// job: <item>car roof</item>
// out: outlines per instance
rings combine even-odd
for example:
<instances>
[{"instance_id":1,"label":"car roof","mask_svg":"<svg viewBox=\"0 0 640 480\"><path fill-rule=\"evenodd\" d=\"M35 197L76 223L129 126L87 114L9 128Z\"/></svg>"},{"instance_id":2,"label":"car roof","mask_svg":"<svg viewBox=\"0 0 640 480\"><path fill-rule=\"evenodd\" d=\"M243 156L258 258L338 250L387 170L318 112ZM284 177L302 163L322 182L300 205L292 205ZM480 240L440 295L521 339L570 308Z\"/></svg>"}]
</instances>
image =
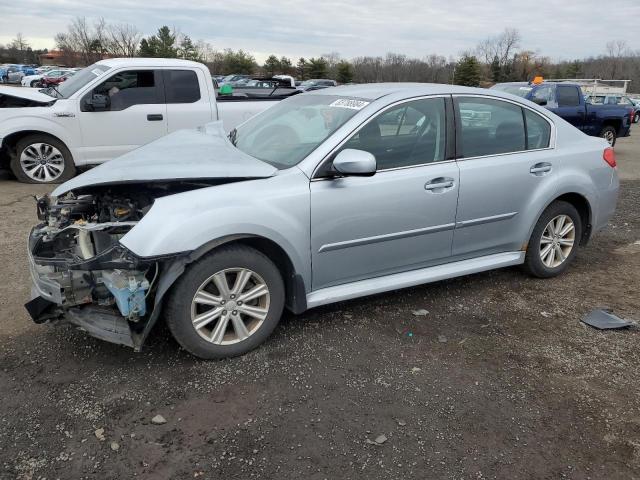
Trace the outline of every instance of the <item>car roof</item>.
<instances>
[{"instance_id":1,"label":"car roof","mask_svg":"<svg viewBox=\"0 0 640 480\"><path fill-rule=\"evenodd\" d=\"M147 67L178 66L203 68L205 66L201 63L187 60L177 59L153 58L113 58L99 61L97 64L104 65L110 67L130 66Z\"/></svg>"},{"instance_id":2,"label":"car roof","mask_svg":"<svg viewBox=\"0 0 640 480\"><path fill-rule=\"evenodd\" d=\"M512 97L496 90L489 90L481 88L467 87L445 84L415 83L373 83L371 84L347 85L305 93L305 95L332 95L354 97L371 100L375 100L390 95L397 94L404 95L408 97L426 95L461 94L479 94L484 95Z\"/></svg>"}]
</instances>

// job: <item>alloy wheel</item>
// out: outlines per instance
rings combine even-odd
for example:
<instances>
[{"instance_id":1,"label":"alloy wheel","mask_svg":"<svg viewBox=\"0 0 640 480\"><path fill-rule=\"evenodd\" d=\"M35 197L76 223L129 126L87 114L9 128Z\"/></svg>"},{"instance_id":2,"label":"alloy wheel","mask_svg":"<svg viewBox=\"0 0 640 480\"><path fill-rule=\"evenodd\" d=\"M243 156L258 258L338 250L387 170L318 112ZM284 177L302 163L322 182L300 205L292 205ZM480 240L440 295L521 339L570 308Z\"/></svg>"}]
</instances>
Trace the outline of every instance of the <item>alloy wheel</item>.
<instances>
[{"instance_id":1,"label":"alloy wheel","mask_svg":"<svg viewBox=\"0 0 640 480\"><path fill-rule=\"evenodd\" d=\"M200 286L193 297L191 305L191 319L193 327L200 336L207 341L219 345L228 345L238 343L245 340L258 330L265 320L269 311L270 299L270 294L268 286L262 277L252 270L244 268L232 268L217 272L205 280Z\"/></svg>"},{"instance_id":2,"label":"alloy wheel","mask_svg":"<svg viewBox=\"0 0 640 480\"><path fill-rule=\"evenodd\" d=\"M65 166L63 154L55 147L46 143L34 143L25 147L20 156L20 165L24 173L30 178L38 182L54 182L63 174Z\"/></svg>"},{"instance_id":3,"label":"alloy wheel","mask_svg":"<svg viewBox=\"0 0 640 480\"><path fill-rule=\"evenodd\" d=\"M612 147L615 140L615 135L613 131L608 130L604 132L604 133L602 136Z\"/></svg>"},{"instance_id":4,"label":"alloy wheel","mask_svg":"<svg viewBox=\"0 0 640 480\"><path fill-rule=\"evenodd\" d=\"M558 215L549 222L543 231L540 243L540 257L544 265L549 268L555 268L561 265L568 257L574 247L575 241L575 226L571 218L567 215Z\"/></svg>"}]
</instances>

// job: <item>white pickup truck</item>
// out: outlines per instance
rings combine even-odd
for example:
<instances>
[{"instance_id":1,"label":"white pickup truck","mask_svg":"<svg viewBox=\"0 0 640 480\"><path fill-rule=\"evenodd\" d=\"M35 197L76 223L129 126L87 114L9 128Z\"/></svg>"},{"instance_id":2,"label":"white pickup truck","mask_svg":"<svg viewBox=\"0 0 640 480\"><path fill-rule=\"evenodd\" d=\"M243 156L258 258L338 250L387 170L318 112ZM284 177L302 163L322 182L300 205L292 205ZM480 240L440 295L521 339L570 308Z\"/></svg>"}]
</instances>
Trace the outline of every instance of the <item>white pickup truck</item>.
<instances>
[{"instance_id":1,"label":"white pickup truck","mask_svg":"<svg viewBox=\"0 0 640 480\"><path fill-rule=\"evenodd\" d=\"M201 126L211 121L222 120L227 133L252 116L274 104L278 99L273 97L257 98L221 97L216 101L216 92L209 72L205 65L189 61L170 59L123 58L100 61L84 69L56 87L43 90L14 87L0 87L0 166L9 166L19 181L31 183L59 183L73 177L77 167L88 166L105 162L176 130Z\"/></svg>"}]
</instances>

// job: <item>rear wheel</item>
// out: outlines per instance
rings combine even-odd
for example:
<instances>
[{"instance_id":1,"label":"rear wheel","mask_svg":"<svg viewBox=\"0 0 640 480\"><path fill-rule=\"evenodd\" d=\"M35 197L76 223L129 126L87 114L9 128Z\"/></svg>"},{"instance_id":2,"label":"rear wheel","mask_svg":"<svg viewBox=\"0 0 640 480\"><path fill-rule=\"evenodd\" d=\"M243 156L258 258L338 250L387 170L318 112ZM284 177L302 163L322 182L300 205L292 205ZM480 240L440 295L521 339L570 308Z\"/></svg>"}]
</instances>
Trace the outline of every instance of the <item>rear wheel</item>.
<instances>
[{"instance_id":1,"label":"rear wheel","mask_svg":"<svg viewBox=\"0 0 640 480\"><path fill-rule=\"evenodd\" d=\"M639 122L640 124L640 112L636 112L634 116L634 123L638 124Z\"/></svg>"},{"instance_id":2,"label":"rear wheel","mask_svg":"<svg viewBox=\"0 0 640 480\"><path fill-rule=\"evenodd\" d=\"M204 359L211 359L237 356L248 352L264 342L278 324L284 307L284 285L279 270L264 254L246 246L223 247L204 257L190 267L176 283L168 300L166 310L167 323L172 334L181 346L194 355Z\"/></svg>"},{"instance_id":3,"label":"rear wheel","mask_svg":"<svg viewBox=\"0 0 640 480\"><path fill-rule=\"evenodd\" d=\"M32 80L30 83L30 87L34 88L39 86L39 81L37 80Z\"/></svg>"},{"instance_id":4,"label":"rear wheel","mask_svg":"<svg viewBox=\"0 0 640 480\"><path fill-rule=\"evenodd\" d=\"M601 131L599 136L605 139L612 147L615 145L617 137L617 132L615 128L611 126L605 126Z\"/></svg>"},{"instance_id":5,"label":"rear wheel","mask_svg":"<svg viewBox=\"0 0 640 480\"><path fill-rule=\"evenodd\" d=\"M557 276L565 271L575 256L582 233L582 225L581 218L574 206L567 202L557 201L550 205L541 215L532 233L527 250L524 267L531 275L542 278L547 278Z\"/></svg>"},{"instance_id":6,"label":"rear wheel","mask_svg":"<svg viewBox=\"0 0 640 480\"><path fill-rule=\"evenodd\" d=\"M17 142L15 155L11 157L10 166L13 173L19 181L26 183L35 183L45 184L60 183L68 180L75 175L75 167L73 159L69 150L62 142L46 134L33 134L25 137Z\"/></svg>"}]
</instances>

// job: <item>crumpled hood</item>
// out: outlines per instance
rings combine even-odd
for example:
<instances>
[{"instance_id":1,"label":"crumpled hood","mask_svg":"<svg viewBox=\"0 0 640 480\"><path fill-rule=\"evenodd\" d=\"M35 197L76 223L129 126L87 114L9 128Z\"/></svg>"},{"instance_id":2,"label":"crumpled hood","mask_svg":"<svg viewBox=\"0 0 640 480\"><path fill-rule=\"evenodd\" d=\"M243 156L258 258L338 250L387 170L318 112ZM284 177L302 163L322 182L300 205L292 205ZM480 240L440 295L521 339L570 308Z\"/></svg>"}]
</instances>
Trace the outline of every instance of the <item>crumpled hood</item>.
<instances>
[{"instance_id":1,"label":"crumpled hood","mask_svg":"<svg viewBox=\"0 0 640 480\"><path fill-rule=\"evenodd\" d=\"M5 86L0 86L0 95L6 95L14 97L19 98L45 103L50 103L56 100L55 98L46 94L42 93L36 89L30 88L19 87Z\"/></svg>"},{"instance_id":2,"label":"crumpled hood","mask_svg":"<svg viewBox=\"0 0 640 480\"><path fill-rule=\"evenodd\" d=\"M244 178L265 178L273 176L277 171L275 167L246 154L236 148L232 145L223 129L222 121L210 123L196 130L183 130L175 132L94 168L62 184L52 192L52 196L58 196L72 190L84 187L109 184L149 182L168 180L182 180Z\"/></svg>"}]
</instances>

